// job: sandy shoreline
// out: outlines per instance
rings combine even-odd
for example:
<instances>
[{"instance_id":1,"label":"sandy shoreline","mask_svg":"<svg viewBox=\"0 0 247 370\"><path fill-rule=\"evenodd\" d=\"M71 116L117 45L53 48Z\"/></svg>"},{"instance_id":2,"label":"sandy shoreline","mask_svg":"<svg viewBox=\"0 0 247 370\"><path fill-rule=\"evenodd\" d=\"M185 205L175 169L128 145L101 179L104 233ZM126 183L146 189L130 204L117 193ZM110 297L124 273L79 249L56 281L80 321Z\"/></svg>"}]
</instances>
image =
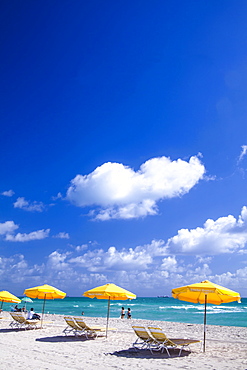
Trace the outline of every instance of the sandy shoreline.
<instances>
[{"instance_id":1,"label":"sandy shoreline","mask_svg":"<svg viewBox=\"0 0 247 370\"><path fill-rule=\"evenodd\" d=\"M49 321L43 329L32 330L12 329L9 325L12 320L8 312L2 312L0 323L0 344L1 356L0 369L49 369L53 370L64 369L83 369L87 370L95 368L104 369L182 369L214 369L221 370L232 369L247 370L247 327L207 326L207 334L206 353L202 352L200 343L191 345L192 352L183 351L181 358L177 356L177 352L171 351L172 358L168 358L165 353L156 352L152 355L148 350L135 351L131 345L137 339L131 326L138 324L144 326L152 325L161 327L169 337L203 339L203 326L198 324L190 324L131 319L132 320L110 318L110 326L118 328L118 332L110 332L107 339L103 337L88 340L84 337L77 338L73 335L65 336L62 330L67 326L62 315L45 315L45 320ZM104 326L106 322L105 318L82 317L90 325L100 325Z\"/></svg>"}]
</instances>

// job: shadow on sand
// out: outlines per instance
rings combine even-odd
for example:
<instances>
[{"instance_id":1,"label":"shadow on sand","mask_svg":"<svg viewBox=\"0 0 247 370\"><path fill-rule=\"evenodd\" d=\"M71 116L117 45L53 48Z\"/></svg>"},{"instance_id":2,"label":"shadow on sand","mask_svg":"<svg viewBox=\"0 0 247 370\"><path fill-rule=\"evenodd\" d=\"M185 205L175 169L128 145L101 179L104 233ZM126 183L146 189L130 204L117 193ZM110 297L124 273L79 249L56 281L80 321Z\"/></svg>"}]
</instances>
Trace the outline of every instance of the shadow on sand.
<instances>
[{"instance_id":1,"label":"shadow on sand","mask_svg":"<svg viewBox=\"0 0 247 370\"><path fill-rule=\"evenodd\" d=\"M16 332L31 330L35 330L35 328L7 328L9 329L5 328L7 329L0 329L0 333Z\"/></svg>"},{"instance_id":2,"label":"shadow on sand","mask_svg":"<svg viewBox=\"0 0 247 370\"><path fill-rule=\"evenodd\" d=\"M43 342L68 342L79 341L83 341L94 340L94 338L88 338L88 339L84 336L66 336L58 335L60 336L47 337L37 338L36 341Z\"/></svg>"},{"instance_id":3,"label":"shadow on sand","mask_svg":"<svg viewBox=\"0 0 247 370\"><path fill-rule=\"evenodd\" d=\"M133 348L130 348L127 350L116 351L111 353L107 353L107 355L111 355L119 357L134 358L146 358L165 359L163 358L171 359L177 357L186 357L192 352L184 350L183 350L180 356L179 355L179 350L175 349L169 349L171 357L168 356L166 352L161 353L160 351L153 352L153 355L149 350L145 349L141 349L137 351Z\"/></svg>"}]
</instances>

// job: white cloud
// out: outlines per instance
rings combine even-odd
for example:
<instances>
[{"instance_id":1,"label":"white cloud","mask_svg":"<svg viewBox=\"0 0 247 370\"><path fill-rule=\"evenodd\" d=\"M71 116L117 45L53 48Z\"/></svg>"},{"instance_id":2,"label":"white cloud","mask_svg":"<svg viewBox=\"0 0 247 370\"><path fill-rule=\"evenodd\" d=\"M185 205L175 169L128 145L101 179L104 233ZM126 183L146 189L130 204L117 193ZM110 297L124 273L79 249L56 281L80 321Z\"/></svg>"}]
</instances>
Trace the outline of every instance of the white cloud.
<instances>
[{"instance_id":1,"label":"white cloud","mask_svg":"<svg viewBox=\"0 0 247 370\"><path fill-rule=\"evenodd\" d=\"M168 254L169 252L164 240L160 239L161 240L154 240L156 239L152 240L150 244L146 244L142 246L138 246L134 248L134 251L137 253L146 253L153 257L164 256Z\"/></svg>"},{"instance_id":2,"label":"white cloud","mask_svg":"<svg viewBox=\"0 0 247 370\"><path fill-rule=\"evenodd\" d=\"M195 274L199 276L201 276L205 277L206 280L206 277L210 275L212 272L208 264L204 263L203 265L196 268L195 267L194 274Z\"/></svg>"},{"instance_id":3,"label":"white cloud","mask_svg":"<svg viewBox=\"0 0 247 370\"><path fill-rule=\"evenodd\" d=\"M122 207L114 208L113 207L102 210L95 216L95 220L99 220L103 221L111 219L129 219L143 217L147 215L156 215L157 213L157 207L155 203L155 201L147 199L142 202L138 204L132 203Z\"/></svg>"},{"instance_id":4,"label":"white cloud","mask_svg":"<svg viewBox=\"0 0 247 370\"><path fill-rule=\"evenodd\" d=\"M115 247L110 247L107 252L105 256L104 263L107 269L117 269L126 270L147 269L148 265L152 263L152 257L149 255L144 251L137 252L131 248L127 251L123 250L119 252Z\"/></svg>"},{"instance_id":5,"label":"white cloud","mask_svg":"<svg viewBox=\"0 0 247 370\"><path fill-rule=\"evenodd\" d=\"M70 238L68 233L62 232L59 233L53 236L53 238L65 239L69 239Z\"/></svg>"},{"instance_id":6,"label":"white cloud","mask_svg":"<svg viewBox=\"0 0 247 370\"><path fill-rule=\"evenodd\" d=\"M242 150L241 153L238 159L238 163L242 161L247 152L247 145L243 145L241 146Z\"/></svg>"},{"instance_id":7,"label":"white cloud","mask_svg":"<svg viewBox=\"0 0 247 370\"><path fill-rule=\"evenodd\" d=\"M5 191L1 193L3 195L9 197L11 197L16 193L12 190L7 190L9 191Z\"/></svg>"},{"instance_id":8,"label":"white cloud","mask_svg":"<svg viewBox=\"0 0 247 370\"><path fill-rule=\"evenodd\" d=\"M17 225L12 221L7 221L3 223L0 223L0 235L10 234L14 232L19 226Z\"/></svg>"},{"instance_id":9,"label":"white cloud","mask_svg":"<svg viewBox=\"0 0 247 370\"><path fill-rule=\"evenodd\" d=\"M76 264L80 266L85 267L90 271L98 272L108 270L139 270L148 268L148 266L152 261L152 257L144 251L137 252L132 249L119 251L114 247L110 247L105 253L102 249L98 249L93 251L89 251L82 255L69 260L70 263Z\"/></svg>"},{"instance_id":10,"label":"white cloud","mask_svg":"<svg viewBox=\"0 0 247 370\"><path fill-rule=\"evenodd\" d=\"M35 201L31 203L28 201L23 197L19 197L15 203L14 204L14 208L19 208L27 211L34 212L42 212L44 209L44 204L41 202L39 202Z\"/></svg>"},{"instance_id":11,"label":"white cloud","mask_svg":"<svg viewBox=\"0 0 247 370\"><path fill-rule=\"evenodd\" d=\"M23 242L36 240L40 240L48 237L49 235L50 229L45 229L47 230L42 229L42 230L35 231L28 234L24 233L18 233L15 235L7 234L5 239L8 241L19 242Z\"/></svg>"},{"instance_id":12,"label":"white cloud","mask_svg":"<svg viewBox=\"0 0 247 370\"><path fill-rule=\"evenodd\" d=\"M51 285L55 286L68 293L68 291L72 292L76 295L82 294L83 290L91 286L95 286L107 283L107 275L96 273L84 273L81 271L76 271L71 265L66 262L66 258L68 258L69 254L68 252L62 253L56 251L47 256L47 262L39 265L29 263L22 254L19 254L8 257L0 256L0 279L14 294L19 295L23 294L24 289L31 286L44 284L44 281L48 281Z\"/></svg>"},{"instance_id":13,"label":"white cloud","mask_svg":"<svg viewBox=\"0 0 247 370\"><path fill-rule=\"evenodd\" d=\"M213 278L215 283L219 284L220 285L225 286L229 288L234 290L239 291L239 287L243 289L240 289L247 292L246 288L247 284L247 267L245 267L241 269L238 269L234 272L225 272L221 274L216 274ZM246 296L246 294L242 296Z\"/></svg>"},{"instance_id":14,"label":"white cloud","mask_svg":"<svg viewBox=\"0 0 247 370\"><path fill-rule=\"evenodd\" d=\"M27 269L28 266L22 254L18 254L10 257L1 257L0 255L0 277L2 281L4 280L11 281L12 279L17 283L24 280L24 276L22 273L22 271Z\"/></svg>"},{"instance_id":15,"label":"white cloud","mask_svg":"<svg viewBox=\"0 0 247 370\"><path fill-rule=\"evenodd\" d=\"M206 256L196 256L197 258L198 263L210 263L212 261L212 257Z\"/></svg>"},{"instance_id":16,"label":"white cloud","mask_svg":"<svg viewBox=\"0 0 247 370\"><path fill-rule=\"evenodd\" d=\"M242 296L247 293L247 266L241 269L229 270L227 266L220 275L212 271L212 267L217 265L216 260L210 267L211 259L207 263L195 256L191 256L187 262L180 256L168 256L162 257L149 255L148 249L151 253L151 243L144 246L126 250L118 250L114 247L110 247L105 253L102 249L88 251L80 256L74 257L78 252L72 250L63 252L53 251L41 265L31 264L25 259L23 255L18 255L7 258L0 256L0 278L4 280L10 288L22 284L21 292L28 286L30 286L30 279L35 285L40 285L47 281L52 285L56 286L70 294L74 293L76 295L81 294L86 289L109 282L113 282L142 296L160 294L169 294L172 288L200 281L207 279L224 286L237 291L241 291ZM224 263L224 256L213 257L219 259L221 266L226 266ZM142 249L142 254L136 252L137 248Z\"/></svg>"},{"instance_id":17,"label":"white cloud","mask_svg":"<svg viewBox=\"0 0 247 370\"><path fill-rule=\"evenodd\" d=\"M95 219L104 220L115 218L120 218L125 219L143 217L149 215L154 215L158 213L157 202L163 199L177 197L189 192L203 177L205 169L197 156L192 156L188 162L180 159L173 161L165 156L151 159L142 164L139 170L135 171L129 167L119 163L108 162L98 167L91 173L85 176L77 175L72 181L67 193L67 198L70 202L79 207L94 206L99 206L100 210L94 210L90 215L94 215Z\"/></svg>"},{"instance_id":18,"label":"white cloud","mask_svg":"<svg viewBox=\"0 0 247 370\"><path fill-rule=\"evenodd\" d=\"M136 248L123 249L119 251L114 246L110 247L107 251L100 249L89 250L83 254L79 256L70 258L69 262L88 269L90 271L120 270L141 270L149 268L153 262L153 258L162 256L167 255L167 248L163 240L153 240L150 244L134 247Z\"/></svg>"},{"instance_id":19,"label":"white cloud","mask_svg":"<svg viewBox=\"0 0 247 370\"><path fill-rule=\"evenodd\" d=\"M244 205L238 220L234 218L234 216L230 215L226 217L221 217L214 221L209 219L205 222L204 227L198 227L192 230L184 229L179 230L177 235L174 236L168 240L167 245L171 253L203 254L214 255L222 253L232 253L236 251L241 251L245 246L247 242L247 209Z\"/></svg>"},{"instance_id":20,"label":"white cloud","mask_svg":"<svg viewBox=\"0 0 247 370\"><path fill-rule=\"evenodd\" d=\"M183 272L184 270L184 268L180 267L178 267L178 263L175 257L176 256L169 256L163 259L162 258L162 263L160 267L163 270L165 270L169 272Z\"/></svg>"},{"instance_id":21,"label":"white cloud","mask_svg":"<svg viewBox=\"0 0 247 370\"><path fill-rule=\"evenodd\" d=\"M52 196L52 200L56 200L64 198L63 197L60 191L56 196Z\"/></svg>"},{"instance_id":22,"label":"white cloud","mask_svg":"<svg viewBox=\"0 0 247 370\"><path fill-rule=\"evenodd\" d=\"M68 252L62 254L56 251L53 251L49 256L47 264L49 268L53 269L54 270L64 270L68 268L69 266L69 264L65 262L66 259L69 254Z\"/></svg>"},{"instance_id":23,"label":"white cloud","mask_svg":"<svg viewBox=\"0 0 247 370\"><path fill-rule=\"evenodd\" d=\"M85 250L89 247L88 246L87 244L81 244L83 245L79 245L75 247L75 250L78 252Z\"/></svg>"}]
</instances>

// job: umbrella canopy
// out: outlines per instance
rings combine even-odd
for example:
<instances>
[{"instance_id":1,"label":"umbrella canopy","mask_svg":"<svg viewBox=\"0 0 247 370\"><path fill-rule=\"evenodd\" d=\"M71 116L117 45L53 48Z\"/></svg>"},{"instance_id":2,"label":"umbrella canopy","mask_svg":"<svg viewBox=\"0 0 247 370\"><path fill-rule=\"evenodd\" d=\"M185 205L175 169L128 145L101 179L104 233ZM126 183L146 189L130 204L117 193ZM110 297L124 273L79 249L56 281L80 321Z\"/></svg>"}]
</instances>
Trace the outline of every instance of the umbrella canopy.
<instances>
[{"instance_id":1,"label":"umbrella canopy","mask_svg":"<svg viewBox=\"0 0 247 370\"><path fill-rule=\"evenodd\" d=\"M23 302L24 302L24 305L26 311L26 305L27 303L31 303L34 301L30 298L28 297L24 297L20 300Z\"/></svg>"},{"instance_id":2,"label":"umbrella canopy","mask_svg":"<svg viewBox=\"0 0 247 370\"><path fill-rule=\"evenodd\" d=\"M2 309L3 302L18 303L22 302L21 301L20 299L9 292L7 291L1 291L0 294L0 300L2 303L1 302L1 307Z\"/></svg>"},{"instance_id":3,"label":"umbrella canopy","mask_svg":"<svg viewBox=\"0 0 247 370\"><path fill-rule=\"evenodd\" d=\"M52 286L45 284L44 285L31 288L25 290L24 293L27 297L33 298L44 299L42 313L41 327L42 327L44 314L45 302L48 299L54 299L58 298L62 299L65 298L66 294L60 290Z\"/></svg>"},{"instance_id":4,"label":"umbrella canopy","mask_svg":"<svg viewBox=\"0 0 247 370\"><path fill-rule=\"evenodd\" d=\"M189 302L196 303L205 304L204 317L204 342L203 349L205 353L206 329L206 307L207 303L218 305L235 301L240 301L240 295L236 292L221 286L213 283L207 280L197 283L177 288L172 290L172 296L177 299Z\"/></svg>"},{"instance_id":5,"label":"umbrella canopy","mask_svg":"<svg viewBox=\"0 0 247 370\"><path fill-rule=\"evenodd\" d=\"M58 289L52 286L45 284L44 285L31 288L25 290L24 293L27 296L31 298L46 299L52 299L59 298L63 299L66 295L67 294Z\"/></svg>"},{"instance_id":6,"label":"umbrella canopy","mask_svg":"<svg viewBox=\"0 0 247 370\"><path fill-rule=\"evenodd\" d=\"M109 320L110 306L110 300L119 300L136 299L136 295L114 284L110 283L94 288L83 293L83 296L91 298L104 299L108 299L107 323L106 328L106 338L107 336L108 324Z\"/></svg>"},{"instance_id":7,"label":"umbrella canopy","mask_svg":"<svg viewBox=\"0 0 247 370\"><path fill-rule=\"evenodd\" d=\"M25 297L21 299L21 301L27 303L28 302L32 303L33 301L31 298Z\"/></svg>"},{"instance_id":8,"label":"umbrella canopy","mask_svg":"<svg viewBox=\"0 0 247 370\"><path fill-rule=\"evenodd\" d=\"M87 291L83 294L85 297L101 299L107 299L110 297L111 300L120 300L135 299L136 295L112 283L108 283L108 284L103 285Z\"/></svg>"}]
</instances>

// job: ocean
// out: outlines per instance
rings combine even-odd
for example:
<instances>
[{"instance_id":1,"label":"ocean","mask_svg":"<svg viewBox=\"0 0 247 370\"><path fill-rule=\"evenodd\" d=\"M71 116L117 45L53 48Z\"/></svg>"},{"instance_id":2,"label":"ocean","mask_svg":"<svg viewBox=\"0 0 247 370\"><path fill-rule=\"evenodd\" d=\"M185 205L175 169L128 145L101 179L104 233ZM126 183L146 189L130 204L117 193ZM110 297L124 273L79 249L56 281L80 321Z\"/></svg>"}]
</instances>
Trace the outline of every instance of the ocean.
<instances>
[{"instance_id":1,"label":"ocean","mask_svg":"<svg viewBox=\"0 0 247 370\"><path fill-rule=\"evenodd\" d=\"M137 319L141 319L177 322L202 324L204 315L204 305L188 303L184 301L180 301L173 298L150 298L152 297L144 298L139 297L131 301L111 301L110 310L110 317L115 318L120 317L121 306L125 307L126 312L128 307L131 308L132 318ZM106 317L108 300L101 300L82 297L67 297L63 299L47 300L45 306L45 313L66 315L81 316L83 310L85 316L92 317ZM207 304L207 325L213 325L232 326L247 327L247 298L242 298L241 303L235 302L218 305ZM32 303L27 303L27 309L33 307L36 312L42 312L43 300L34 299ZM3 310L10 310L10 304L4 302ZM19 307L23 306L21 303Z\"/></svg>"}]
</instances>

